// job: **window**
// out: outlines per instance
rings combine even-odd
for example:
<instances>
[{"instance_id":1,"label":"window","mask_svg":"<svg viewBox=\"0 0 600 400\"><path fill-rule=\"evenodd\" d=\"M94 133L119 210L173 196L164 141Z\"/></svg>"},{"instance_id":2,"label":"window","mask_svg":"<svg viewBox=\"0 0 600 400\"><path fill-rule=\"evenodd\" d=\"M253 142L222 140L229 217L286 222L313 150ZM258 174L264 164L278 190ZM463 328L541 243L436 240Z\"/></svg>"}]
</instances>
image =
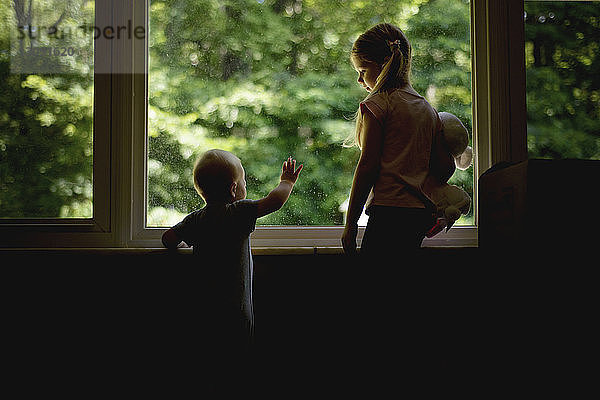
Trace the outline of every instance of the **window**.
<instances>
[{"instance_id":1,"label":"window","mask_svg":"<svg viewBox=\"0 0 600 400\"><path fill-rule=\"evenodd\" d=\"M348 194L357 151L340 147L340 142L352 128L351 118L362 94L347 59L347 51L356 34L380 20L397 21L410 35L416 52L413 85L440 110L454 112L472 129L476 161L472 171L454 177L456 183L473 190L474 216L445 235L438 235L426 245L472 246L477 244L477 187L473 182L484 170L498 161L523 159L525 136L524 54L523 3L498 0L438 1L413 0L391 8L388 2L326 2L282 1L212 2L202 11L200 1L33 0L0 4L0 17L14 37L19 36L16 7L48 10L47 16L29 26L74 26L73 35L61 36L68 54L57 62L72 69L10 73L12 37L0 33L0 60L3 90L13 81L37 75L30 84L13 86L13 91L32 104L31 94L37 89L37 104L54 106L45 114L42 108L29 107L32 118L20 118L12 105L17 99L4 95L0 115L0 125L13 118L9 127L38 125L37 135L45 129L76 135L66 122L75 118L77 138L86 138L87 146L77 147L79 165L64 164L64 181L71 185L52 212L17 213L14 209L0 216L0 247L86 246L158 247L165 224L201 205L183 168L189 168L200 146L225 147L238 152L250 173L250 197L264 196L276 181L281 155L270 151L274 146L286 156L291 153L308 166L292 200L300 203L266 221L253 233L253 246L302 247L339 246L343 213L340 208ZM20 168L13 154L8 157L9 138L28 139L4 128L0 134L0 197L22 194L20 188L11 194L5 177ZM73 82L60 101L50 102L52 90L43 91L39 80L50 77L52 84ZM88 58L69 57L69 47L85 50ZM77 114L54 119L57 107ZM188 12L210 25L210 29L186 18ZM36 184L44 180L34 158ZM77 107L91 106L92 113L75 113ZM215 30L224 34L218 42L210 33ZM37 140L30 145L40 148L45 142ZM228 21L244 20L244 24L224 24ZM62 7L66 2L68 11L62 18ZM208 51L216 46L224 52ZM82 73L85 61L90 69ZM48 155L38 151L40 160ZM469 45L469 7L471 28Z\"/></svg>"},{"instance_id":2,"label":"window","mask_svg":"<svg viewBox=\"0 0 600 400\"><path fill-rule=\"evenodd\" d=\"M93 218L93 141L94 60L93 39L90 28L94 26L94 1L79 2L75 8L72 2L14 0L0 4L0 19L4 28L0 34L0 95L2 99L0 110L0 219L35 218Z\"/></svg>"},{"instance_id":3,"label":"window","mask_svg":"<svg viewBox=\"0 0 600 400\"><path fill-rule=\"evenodd\" d=\"M525 56L527 79L527 143L529 156L537 158L567 158L600 159L600 82L598 78L600 71L600 1L526 1L524 18L525 28Z\"/></svg>"},{"instance_id":4,"label":"window","mask_svg":"<svg viewBox=\"0 0 600 400\"><path fill-rule=\"evenodd\" d=\"M148 114L147 209L147 226L172 226L188 213L202 206L202 199L195 193L191 179L192 164L201 152L214 147L230 150L239 156L246 170L249 198L261 198L276 186L281 163L290 153L306 167L284 209L257 221L259 225L310 226L339 226L344 224L344 213L359 152L340 145L354 129L353 114L366 93L356 84L355 72L349 62L349 51L358 34L376 23L387 21L400 25L407 33L414 51L413 86L440 111L453 112L472 131L471 90L470 3L464 0L372 2L365 8L363 2L323 2L251 0L233 2L186 0L181 1L151 0L150 8ZM473 194L473 168L456 173L451 180ZM472 213L458 223L471 226L474 221Z\"/></svg>"},{"instance_id":5,"label":"window","mask_svg":"<svg viewBox=\"0 0 600 400\"><path fill-rule=\"evenodd\" d=\"M112 44L108 37L112 28L110 0L75 0L67 1L45 0L15 0L0 4L0 19L6 28L0 35L0 91L2 98L0 105L0 246L16 247L114 245L114 222L111 218L112 169L111 162Z\"/></svg>"}]
</instances>

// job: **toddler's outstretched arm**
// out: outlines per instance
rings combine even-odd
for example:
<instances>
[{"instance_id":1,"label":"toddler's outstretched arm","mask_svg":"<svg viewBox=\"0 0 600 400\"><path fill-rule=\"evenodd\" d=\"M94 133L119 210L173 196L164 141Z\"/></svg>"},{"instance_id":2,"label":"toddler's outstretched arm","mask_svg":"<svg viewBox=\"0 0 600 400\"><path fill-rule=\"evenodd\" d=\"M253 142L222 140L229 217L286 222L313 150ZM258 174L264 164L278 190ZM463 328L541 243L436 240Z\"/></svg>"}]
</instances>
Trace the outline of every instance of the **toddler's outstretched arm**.
<instances>
[{"instance_id":1,"label":"toddler's outstretched arm","mask_svg":"<svg viewBox=\"0 0 600 400\"><path fill-rule=\"evenodd\" d=\"M258 201L257 218L264 216L280 209L286 202L303 167L302 163L296 170L296 161L290 157L283 164L279 185L266 196Z\"/></svg>"}]
</instances>

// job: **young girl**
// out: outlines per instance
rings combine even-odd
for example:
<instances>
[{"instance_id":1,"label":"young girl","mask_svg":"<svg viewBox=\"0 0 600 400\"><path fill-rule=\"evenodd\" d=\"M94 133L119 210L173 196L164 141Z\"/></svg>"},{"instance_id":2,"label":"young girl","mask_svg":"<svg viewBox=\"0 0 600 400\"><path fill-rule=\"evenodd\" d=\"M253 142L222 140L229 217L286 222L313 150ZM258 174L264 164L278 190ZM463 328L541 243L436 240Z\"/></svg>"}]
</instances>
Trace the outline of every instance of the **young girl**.
<instances>
[{"instance_id":1,"label":"young girl","mask_svg":"<svg viewBox=\"0 0 600 400\"><path fill-rule=\"evenodd\" d=\"M426 232L434 223L429 201L421 189L428 174L431 149L434 133L441 129L441 122L437 113L424 98L413 89L410 83L411 57L411 45L403 32L394 25L383 23L373 27L358 37L351 50L351 61L358 74L358 82L369 94L360 105L357 115L356 128L353 143L362 150L354 176L345 228L342 238L343 250L348 254L356 253L357 222L365 204L369 219L361 246L361 255L371 259L385 257L388 261L404 259L419 248Z\"/></svg>"}]
</instances>

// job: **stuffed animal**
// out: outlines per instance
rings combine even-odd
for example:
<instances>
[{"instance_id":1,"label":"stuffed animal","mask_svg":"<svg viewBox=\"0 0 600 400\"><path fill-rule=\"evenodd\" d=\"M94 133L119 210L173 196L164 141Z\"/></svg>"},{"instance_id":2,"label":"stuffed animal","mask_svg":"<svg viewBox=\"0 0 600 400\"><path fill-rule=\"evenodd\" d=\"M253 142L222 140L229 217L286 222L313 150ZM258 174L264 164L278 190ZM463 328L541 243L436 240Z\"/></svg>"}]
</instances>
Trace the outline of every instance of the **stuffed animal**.
<instances>
[{"instance_id":1,"label":"stuffed animal","mask_svg":"<svg viewBox=\"0 0 600 400\"><path fill-rule=\"evenodd\" d=\"M447 183L448 179L452 176L456 168L465 170L471 165L473 157L473 150L468 144L468 132L460 120L451 113L441 112L439 114L442 124L442 129L434 141L430 172L425 181L423 191L435 206L436 223L427 233L427 237L433 237L444 228L448 231L460 216L468 213L471 203L469 195L461 188Z\"/></svg>"}]
</instances>

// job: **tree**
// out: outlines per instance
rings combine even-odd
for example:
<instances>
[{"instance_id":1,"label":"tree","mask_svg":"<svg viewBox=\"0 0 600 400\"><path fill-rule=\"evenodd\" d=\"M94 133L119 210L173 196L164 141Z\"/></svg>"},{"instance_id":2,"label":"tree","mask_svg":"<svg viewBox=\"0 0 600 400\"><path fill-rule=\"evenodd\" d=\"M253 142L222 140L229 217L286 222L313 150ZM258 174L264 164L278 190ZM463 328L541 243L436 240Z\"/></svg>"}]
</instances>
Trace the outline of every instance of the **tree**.
<instances>
[{"instance_id":1,"label":"tree","mask_svg":"<svg viewBox=\"0 0 600 400\"><path fill-rule=\"evenodd\" d=\"M201 205L191 186L191 166L199 152L215 146L231 150L241 158L246 169L249 198L263 197L275 185L281 161L292 154L305 165L302 177L285 209L260 221L266 224L343 224L339 207L348 196L358 150L342 148L341 143L354 129L353 115L364 94L356 83L356 76L349 62L349 53L353 40L363 31L378 22L388 21L404 26L424 60L416 63L416 85L425 92L437 81L440 109L456 113L470 126L469 18L467 1L411 1L395 2L393 8L388 1L363 2L355 1L165 1L152 1L151 17L150 144L149 195L151 219L158 224L169 224L187 212ZM441 60L429 60L435 46L448 55ZM470 188L473 176L467 173L461 182ZM420 15L427 15L428 25L420 21ZM421 46L433 37L432 47ZM453 10L452 14L439 12L448 7ZM173 207L174 215L164 208Z\"/></svg>"},{"instance_id":2,"label":"tree","mask_svg":"<svg viewBox=\"0 0 600 400\"><path fill-rule=\"evenodd\" d=\"M340 146L354 128L353 115L365 94L356 83L356 74L349 62L351 44L360 33L379 22L393 22L405 30L414 47L413 85L439 110L455 113L471 128L469 9L468 0L339 1L332 0L152 0L150 4L149 152L148 157L148 219L151 224L169 225L202 204L191 183L192 164L201 151L216 147L231 150L241 158L246 169L249 198L263 197L276 183L281 162L291 154L306 166L285 209L260 220L266 224L293 224L326 225L344 223L339 208L348 195L359 151ZM33 45L49 46L51 29L93 21L93 1L69 0L67 9L59 9L49 0L31 2L20 0L0 4L0 18L13 28L22 25L45 27L43 37L24 41L22 50L12 47L8 30L0 35L0 94L0 216L9 217L91 216L93 69L81 58L57 59L48 73L10 73L19 57ZM472 170L455 174L452 181L472 191ZM91 48L90 35L61 40L79 49ZM48 68L48 63L34 66Z\"/></svg>"},{"instance_id":3,"label":"tree","mask_svg":"<svg viewBox=\"0 0 600 400\"><path fill-rule=\"evenodd\" d=\"M71 47L81 49L93 45L86 37L76 36L58 38L57 33L66 25L76 25L93 20L93 5L86 7L84 2L70 2L62 9L55 9L52 1L27 2L16 0L0 3L0 19L7 28L0 35L0 218L37 217L92 217L92 127L93 71L88 64L74 63L72 57L47 56L45 51L58 43L64 48Z\"/></svg>"},{"instance_id":4,"label":"tree","mask_svg":"<svg viewBox=\"0 0 600 400\"><path fill-rule=\"evenodd\" d=\"M527 2L525 19L527 87L527 114L528 148L530 157L600 159L600 67L599 47L600 3Z\"/></svg>"}]
</instances>

